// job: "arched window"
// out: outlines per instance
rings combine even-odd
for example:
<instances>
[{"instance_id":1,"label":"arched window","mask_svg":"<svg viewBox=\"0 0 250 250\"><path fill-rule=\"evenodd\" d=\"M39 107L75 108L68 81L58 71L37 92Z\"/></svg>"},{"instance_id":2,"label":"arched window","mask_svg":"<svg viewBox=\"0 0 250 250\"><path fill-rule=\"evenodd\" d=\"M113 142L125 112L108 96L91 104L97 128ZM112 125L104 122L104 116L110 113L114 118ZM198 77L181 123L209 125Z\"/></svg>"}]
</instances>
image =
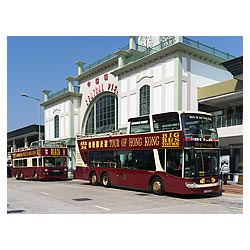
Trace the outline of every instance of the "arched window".
<instances>
[{"instance_id":1,"label":"arched window","mask_svg":"<svg viewBox=\"0 0 250 250\"><path fill-rule=\"evenodd\" d=\"M56 115L54 118L54 137L57 138L59 137L59 115Z\"/></svg>"},{"instance_id":2,"label":"arched window","mask_svg":"<svg viewBox=\"0 0 250 250\"><path fill-rule=\"evenodd\" d=\"M140 92L140 116L144 115L148 115L150 112L150 87L149 85L145 85L141 87Z\"/></svg>"},{"instance_id":3,"label":"arched window","mask_svg":"<svg viewBox=\"0 0 250 250\"><path fill-rule=\"evenodd\" d=\"M88 116L86 125L85 134L87 134L102 133L111 131L117 129L117 97L112 95L107 95L102 97L94 103Z\"/></svg>"}]
</instances>

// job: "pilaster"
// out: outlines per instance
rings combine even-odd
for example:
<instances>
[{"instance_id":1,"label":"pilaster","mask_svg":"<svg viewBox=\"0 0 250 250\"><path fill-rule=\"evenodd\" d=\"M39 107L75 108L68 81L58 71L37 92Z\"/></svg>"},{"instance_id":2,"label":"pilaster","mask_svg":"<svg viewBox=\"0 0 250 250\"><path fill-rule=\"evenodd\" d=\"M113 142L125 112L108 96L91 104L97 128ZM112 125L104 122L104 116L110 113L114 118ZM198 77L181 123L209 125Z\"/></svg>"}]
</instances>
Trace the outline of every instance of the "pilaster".
<instances>
[{"instance_id":1,"label":"pilaster","mask_svg":"<svg viewBox=\"0 0 250 250\"><path fill-rule=\"evenodd\" d=\"M176 51L178 52L175 52L174 65L174 107L175 111L180 110L182 110L182 55L180 51Z\"/></svg>"}]
</instances>

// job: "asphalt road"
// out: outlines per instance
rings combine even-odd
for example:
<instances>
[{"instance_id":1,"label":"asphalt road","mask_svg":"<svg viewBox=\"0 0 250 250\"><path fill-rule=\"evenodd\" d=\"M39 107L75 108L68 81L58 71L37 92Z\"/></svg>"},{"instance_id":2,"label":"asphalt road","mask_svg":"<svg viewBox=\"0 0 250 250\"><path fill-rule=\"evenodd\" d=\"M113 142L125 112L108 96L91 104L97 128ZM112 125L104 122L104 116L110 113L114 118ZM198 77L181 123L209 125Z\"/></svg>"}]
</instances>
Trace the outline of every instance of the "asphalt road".
<instances>
[{"instance_id":1,"label":"asphalt road","mask_svg":"<svg viewBox=\"0 0 250 250\"><path fill-rule=\"evenodd\" d=\"M79 180L59 181L39 181L17 180L14 178L8 178L7 183L7 213L10 214L243 214L243 195L227 194L223 192L221 196L217 196L187 197L182 197L168 194L160 196L154 195L150 193L118 188L105 188L101 186L93 186L84 181Z\"/></svg>"}]
</instances>

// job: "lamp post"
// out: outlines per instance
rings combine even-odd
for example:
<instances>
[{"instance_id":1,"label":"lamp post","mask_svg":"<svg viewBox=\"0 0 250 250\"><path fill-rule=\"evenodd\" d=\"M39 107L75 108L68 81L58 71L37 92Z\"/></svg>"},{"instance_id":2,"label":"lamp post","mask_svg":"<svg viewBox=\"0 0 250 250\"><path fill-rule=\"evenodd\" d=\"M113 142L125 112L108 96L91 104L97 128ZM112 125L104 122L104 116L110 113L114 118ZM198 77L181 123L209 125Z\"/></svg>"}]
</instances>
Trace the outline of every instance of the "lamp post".
<instances>
[{"instance_id":1,"label":"lamp post","mask_svg":"<svg viewBox=\"0 0 250 250\"><path fill-rule=\"evenodd\" d=\"M40 108L41 100L38 98L33 97L28 95L29 94L23 93L21 93L21 96L36 100L37 102L38 100L38 111L39 119L38 117L39 123L39 132L38 139L40 142L41 138L41 112Z\"/></svg>"}]
</instances>

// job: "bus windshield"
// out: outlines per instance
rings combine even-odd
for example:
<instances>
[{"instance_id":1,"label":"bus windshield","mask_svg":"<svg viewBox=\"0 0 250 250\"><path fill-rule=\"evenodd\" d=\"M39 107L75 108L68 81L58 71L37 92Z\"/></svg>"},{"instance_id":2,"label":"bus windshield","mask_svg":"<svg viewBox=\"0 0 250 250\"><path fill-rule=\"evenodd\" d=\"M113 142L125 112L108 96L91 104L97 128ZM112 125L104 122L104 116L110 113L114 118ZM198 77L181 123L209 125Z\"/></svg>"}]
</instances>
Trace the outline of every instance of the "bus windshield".
<instances>
[{"instance_id":1,"label":"bus windshield","mask_svg":"<svg viewBox=\"0 0 250 250\"><path fill-rule=\"evenodd\" d=\"M67 158L65 157L44 157L44 166L47 167L53 167L57 166L55 167L62 166L67 166Z\"/></svg>"},{"instance_id":2,"label":"bus windshield","mask_svg":"<svg viewBox=\"0 0 250 250\"><path fill-rule=\"evenodd\" d=\"M199 150L185 150L185 154L184 161L185 159L184 168L184 177L204 177L218 175L219 169L219 150L203 150L197 149Z\"/></svg>"},{"instance_id":3,"label":"bus windshield","mask_svg":"<svg viewBox=\"0 0 250 250\"><path fill-rule=\"evenodd\" d=\"M211 141L218 140L218 137L216 129L212 121L212 117L208 115L202 114L195 114L189 113L191 114L183 114L181 115L182 119L183 132L184 140L188 141L194 141L199 139L197 138L202 138L207 141Z\"/></svg>"}]
</instances>

